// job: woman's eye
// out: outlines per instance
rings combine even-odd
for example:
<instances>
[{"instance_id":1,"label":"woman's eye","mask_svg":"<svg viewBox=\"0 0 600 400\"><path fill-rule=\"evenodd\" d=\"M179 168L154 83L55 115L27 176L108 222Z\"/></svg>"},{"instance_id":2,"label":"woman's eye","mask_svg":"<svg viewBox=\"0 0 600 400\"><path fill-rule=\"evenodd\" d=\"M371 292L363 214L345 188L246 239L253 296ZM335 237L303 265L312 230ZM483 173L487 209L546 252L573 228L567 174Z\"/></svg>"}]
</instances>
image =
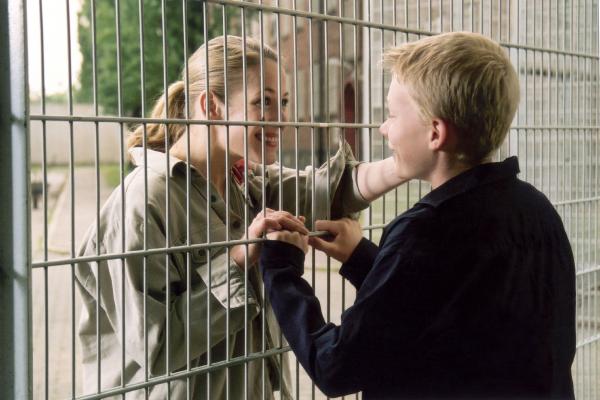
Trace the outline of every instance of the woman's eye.
<instances>
[{"instance_id":1,"label":"woman's eye","mask_svg":"<svg viewBox=\"0 0 600 400\"><path fill-rule=\"evenodd\" d=\"M269 106L271 105L271 101L269 97L266 97L264 100L264 104L265 106Z\"/></svg>"},{"instance_id":2,"label":"woman's eye","mask_svg":"<svg viewBox=\"0 0 600 400\"><path fill-rule=\"evenodd\" d=\"M282 99L282 104L281 102L283 108L287 107L287 106L289 102L289 100L287 99Z\"/></svg>"}]
</instances>

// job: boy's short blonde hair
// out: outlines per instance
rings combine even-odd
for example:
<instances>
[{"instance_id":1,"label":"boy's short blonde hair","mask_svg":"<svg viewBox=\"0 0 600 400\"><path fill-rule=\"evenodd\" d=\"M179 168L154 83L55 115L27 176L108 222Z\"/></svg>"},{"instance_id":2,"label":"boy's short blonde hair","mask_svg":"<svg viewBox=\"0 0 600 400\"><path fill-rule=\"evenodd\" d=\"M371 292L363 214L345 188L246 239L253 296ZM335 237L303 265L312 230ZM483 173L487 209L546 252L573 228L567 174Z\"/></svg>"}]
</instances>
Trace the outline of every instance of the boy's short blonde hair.
<instances>
[{"instance_id":1,"label":"boy's short blonde hair","mask_svg":"<svg viewBox=\"0 0 600 400\"><path fill-rule=\"evenodd\" d=\"M479 34L466 32L453 32L430 37L387 50L384 55L384 66L390 70L398 81L407 85L420 110L421 116L427 121L438 117L455 125L459 132L458 150L456 155L461 161L471 164L480 163L489 157L502 143L512 122L519 102L520 92L517 74L503 48L495 42Z\"/></svg>"}]
</instances>

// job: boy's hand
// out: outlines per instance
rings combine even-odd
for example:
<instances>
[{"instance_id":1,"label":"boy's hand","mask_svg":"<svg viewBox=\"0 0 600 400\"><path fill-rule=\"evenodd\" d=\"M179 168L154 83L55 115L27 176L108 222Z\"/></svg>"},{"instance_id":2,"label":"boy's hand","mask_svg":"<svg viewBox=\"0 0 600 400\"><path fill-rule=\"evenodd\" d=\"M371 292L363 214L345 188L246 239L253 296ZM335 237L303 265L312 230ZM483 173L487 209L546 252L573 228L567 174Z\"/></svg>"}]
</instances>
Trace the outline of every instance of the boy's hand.
<instances>
[{"instance_id":1,"label":"boy's hand","mask_svg":"<svg viewBox=\"0 0 600 400\"><path fill-rule=\"evenodd\" d=\"M267 234L267 240L276 240L288 243L293 245L297 247L301 250L306 254L308 250L308 236L297 231L292 231L283 230L279 231L273 231Z\"/></svg>"},{"instance_id":2,"label":"boy's hand","mask_svg":"<svg viewBox=\"0 0 600 400\"><path fill-rule=\"evenodd\" d=\"M319 220L315 222L315 230L320 231L328 231L333 237L329 239L324 239L320 237L313 236L309 238L309 244L315 248L324 252L328 255L343 263L346 262L362 238L362 230L360 225L357 221L347 218L334 221L326 220Z\"/></svg>"}]
</instances>

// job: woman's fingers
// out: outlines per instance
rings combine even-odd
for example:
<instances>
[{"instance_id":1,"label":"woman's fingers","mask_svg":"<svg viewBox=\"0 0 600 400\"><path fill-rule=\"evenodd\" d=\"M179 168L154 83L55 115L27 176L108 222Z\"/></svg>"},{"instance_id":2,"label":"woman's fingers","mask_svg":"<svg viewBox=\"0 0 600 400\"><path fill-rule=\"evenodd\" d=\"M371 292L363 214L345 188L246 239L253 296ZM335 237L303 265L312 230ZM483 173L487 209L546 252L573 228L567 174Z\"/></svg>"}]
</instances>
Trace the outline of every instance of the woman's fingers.
<instances>
[{"instance_id":1,"label":"woman's fingers","mask_svg":"<svg viewBox=\"0 0 600 400\"><path fill-rule=\"evenodd\" d=\"M277 220L270 218L265 218L260 221L259 230L258 236L260 236L264 233L268 232L270 230L279 230L283 229L283 227Z\"/></svg>"},{"instance_id":2,"label":"woman's fingers","mask_svg":"<svg viewBox=\"0 0 600 400\"><path fill-rule=\"evenodd\" d=\"M294 217L282 216L278 216L275 218L283 228L292 231L296 231L303 234L308 235L309 231L305 226L303 222Z\"/></svg>"}]
</instances>

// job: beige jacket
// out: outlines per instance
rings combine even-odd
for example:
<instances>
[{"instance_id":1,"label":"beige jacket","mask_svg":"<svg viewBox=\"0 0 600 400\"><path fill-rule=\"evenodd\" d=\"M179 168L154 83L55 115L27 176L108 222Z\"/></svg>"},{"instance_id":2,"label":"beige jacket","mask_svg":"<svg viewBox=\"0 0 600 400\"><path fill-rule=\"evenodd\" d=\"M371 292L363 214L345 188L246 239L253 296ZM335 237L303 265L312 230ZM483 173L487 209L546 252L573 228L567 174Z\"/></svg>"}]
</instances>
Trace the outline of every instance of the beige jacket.
<instances>
[{"instance_id":1,"label":"beige jacket","mask_svg":"<svg viewBox=\"0 0 600 400\"><path fill-rule=\"evenodd\" d=\"M165 399L169 390L172 399L185 399L188 389L191 399L224 399L228 389L230 399L242 399L246 393L250 399L273 398L273 393L280 390L283 398L291 398L291 381L287 355L260 357L263 350L281 348L279 327L269 306L264 300L258 268L240 269L229 257L225 247L197 248L190 251L159 251L145 255L140 251L186 245L189 221L189 245L222 241L240 239L245 233L244 212L248 203L248 224L262 208L263 173L261 165L248 172L248 199L244 197L245 188L237 170L231 172L229 208L213 186L207 195L207 181L190 166L189 219L187 215L186 162L170 157L168 167L166 154L147 149L145 163L143 149L135 148L130 151L137 167L124 179L125 201L123 206L120 186L115 190L101 210L98 240L96 223L86 233L79 255L86 256L139 252L122 258L77 263L76 268L77 284L83 303L78 332L83 358L84 393L96 393L99 378L101 390L139 383L164 376L167 369L172 373L186 372L188 365L192 369L205 368L210 357L210 373L202 372L148 388L149 399ZM339 217L365 208L369 205L359 193L356 181L356 161L345 143L330 160L329 181L325 165L315 171L315 208L312 202L313 172L311 166L299 172L297 212L310 222L313 210L316 218L325 218L330 203L333 217ZM281 193L284 210L296 212L296 170L274 164L266 167L264 174L265 205L277 209ZM245 355L258 355L253 361L235 363L227 369L213 364L228 360L242 360ZM144 389L127 393L127 399L146 398ZM229 210L229 227L224 224ZM186 344L189 331L189 350ZM99 338L100 352L96 349Z\"/></svg>"}]
</instances>

